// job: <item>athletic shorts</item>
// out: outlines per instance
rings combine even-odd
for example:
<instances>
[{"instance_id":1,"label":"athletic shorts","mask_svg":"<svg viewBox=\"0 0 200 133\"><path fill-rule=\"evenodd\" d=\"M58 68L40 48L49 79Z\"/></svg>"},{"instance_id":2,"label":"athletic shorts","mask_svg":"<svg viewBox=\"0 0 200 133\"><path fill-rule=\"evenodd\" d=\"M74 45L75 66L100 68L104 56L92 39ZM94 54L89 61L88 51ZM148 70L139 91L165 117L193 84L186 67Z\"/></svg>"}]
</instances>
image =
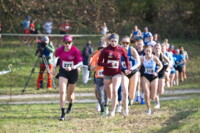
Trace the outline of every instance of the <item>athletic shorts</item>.
<instances>
[{"instance_id":1,"label":"athletic shorts","mask_svg":"<svg viewBox=\"0 0 200 133\"><path fill-rule=\"evenodd\" d=\"M160 72L158 73L158 77L159 79L164 78L165 78L164 75L168 66L169 65L164 65Z\"/></svg>"},{"instance_id":2,"label":"athletic shorts","mask_svg":"<svg viewBox=\"0 0 200 133\"><path fill-rule=\"evenodd\" d=\"M170 74L175 74L175 69L174 66L171 70Z\"/></svg>"},{"instance_id":3,"label":"athletic shorts","mask_svg":"<svg viewBox=\"0 0 200 133\"><path fill-rule=\"evenodd\" d=\"M129 79L139 70L137 69L133 70L132 70L130 74L126 75L125 72L125 70L122 70L122 71Z\"/></svg>"},{"instance_id":4,"label":"athletic shorts","mask_svg":"<svg viewBox=\"0 0 200 133\"><path fill-rule=\"evenodd\" d=\"M183 67L179 65L177 66L175 66L175 70L179 72L180 74L183 70Z\"/></svg>"},{"instance_id":5,"label":"athletic shorts","mask_svg":"<svg viewBox=\"0 0 200 133\"><path fill-rule=\"evenodd\" d=\"M142 65L139 70L141 76L145 75L144 74L144 70L145 70L143 65Z\"/></svg>"},{"instance_id":6,"label":"athletic shorts","mask_svg":"<svg viewBox=\"0 0 200 133\"><path fill-rule=\"evenodd\" d=\"M77 69L69 71L64 70L66 69L60 68L59 73L59 77L63 77L67 79L68 79L68 83L71 84L75 84L77 82L78 78L78 73Z\"/></svg>"},{"instance_id":7,"label":"athletic shorts","mask_svg":"<svg viewBox=\"0 0 200 133\"><path fill-rule=\"evenodd\" d=\"M117 74L113 76L110 76L104 75L104 79L107 80L111 80L112 78L118 76L116 77L121 77L121 74Z\"/></svg>"},{"instance_id":8,"label":"athletic shorts","mask_svg":"<svg viewBox=\"0 0 200 133\"><path fill-rule=\"evenodd\" d=\"M155 79L159 77L155 76L154 76L150 74L144 74L143 76L150 82L151 82Z\"/></svg>"}]
</instances>

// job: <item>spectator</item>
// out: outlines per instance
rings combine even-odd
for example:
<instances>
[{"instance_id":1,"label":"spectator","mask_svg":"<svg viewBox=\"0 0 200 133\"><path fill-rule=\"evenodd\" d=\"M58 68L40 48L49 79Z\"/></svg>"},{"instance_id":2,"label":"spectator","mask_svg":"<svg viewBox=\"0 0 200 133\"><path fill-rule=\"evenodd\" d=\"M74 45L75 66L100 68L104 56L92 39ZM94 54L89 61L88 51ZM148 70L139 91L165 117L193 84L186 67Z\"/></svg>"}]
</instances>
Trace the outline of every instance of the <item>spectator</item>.
<instances>
[{"instance_id":1,"label":"spectator","mask_svg":"<svg viewBox=\"0 0 200 133\"><path fill-rule=\"evenodd\" d=\"M43 26L44 29L46 34L51 34L52 33L53 23L51 18L48 19L48 20Z\"/></svg>"},{"instance_id":2,"label":"spectator","mask_svg":"<svg viewBox=\"0 0 200 133\"><path fill-rule=\"evenodd\" d=\"M26 16L24 21L21 22L21 26L23 27L24 31L23 31L25 35L23 37L20 43L20 46L22 46L26 40L28 45L28 41L30 40L29 37L25 36L28 34L30 34L30 16Z\"/></svg>"},{"instance_id":3,"label":"spectator","mask_svg":"<svg viewBox=\"0 0 200 133\"><path fill-rule=\"evenodd\" d=\"M53 82L52 81L52 75L51 75L53 67L53 56L55 49L52 42L50 41L48 36L44 36L41 40L41 42L39 42L38 47L39 45L44 46L43 50L40 56L45 55L45 57L46 57L50 72L50 73L47 74L48 78L47 79L47 87L48 89L52 89ZM40 64L40 72L38 76L37 84L36 88L37 86L37 90L40 90L38 89L43 88L43 75L46 68L45 63L44 65L44 61L43 60Z\"/></svg>"},{"instance_id":4,"label":"spectator","mask_svg":"<svg viewBox=\"0 0 200 133\"><path fill-rule=\"evenodd\" d=\"M63 35L68 34L68 33L71 28L70 23L69 25L69 21L67 18L67 20L59 25L59 30L61 35L62 34ZM58 40L58 46L62 40L62 38Z\"/></svg>"},{"instance_id":5,"label":"spectator","mask_svg":"<svg viewBox=\"0 0 200 133\"><path fill-rule=\"evenodd\" d=\"M106 22L105 21L102 25L101 30L101 34L104 35L107 33L108 33L109 30L108 30Z\"/></svg>"},{"instance_id":6,"label":"spectator","mask_svg":"<svg viewBox=\"0 0 200 133\"><path fill-rule=\"evenodd\" d=\"M93 51L93 49L91 45L91 40L88 40L87 44L86 45L83 49L82 51L82 55L84 60L83 60L82 75L83 83L86 84L87 84L89 77L89 72L88 67L89 61L88 63L89 59L89 58Z\"/></svg>"},{"instance_id":7,"label":"spectator","mask_svg":"<svg viewBox=\"0 0 200 133\"><path fill-rule=\"evenodd\" d=\"M41 34L42 32L42 27L39 21L37 20L35 23L35 30L36 34Z\"/></svg>"}]
</instances>

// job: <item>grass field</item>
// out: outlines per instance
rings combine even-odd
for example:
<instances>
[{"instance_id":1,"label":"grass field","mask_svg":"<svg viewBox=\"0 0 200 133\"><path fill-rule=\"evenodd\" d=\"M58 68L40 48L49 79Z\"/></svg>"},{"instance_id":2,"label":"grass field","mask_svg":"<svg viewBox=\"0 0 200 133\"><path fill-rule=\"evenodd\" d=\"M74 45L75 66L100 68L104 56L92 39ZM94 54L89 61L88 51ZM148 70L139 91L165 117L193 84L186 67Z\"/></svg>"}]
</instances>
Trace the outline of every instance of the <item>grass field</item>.
<instances>
[{"instance_id":1,"label":"grass field","mask_svg":"<svg viewBox=\"0 0 200 133\"><path fill-rule=\"evenodd\" d=\"M12 63L12 73L1 76L0 77L0 94L20 94L22 89L23 89L28 77L29 77L31 71L34 63L35 63L37 57L34 55L36 50L36 46L34 45L30 47L26 46L20 47L18 46L19 42L19 40L16 41L15 38L8 38L8 37L4 39L4 46L0 48L0 59L1 57L0 64L0 71L5 70L7 70L7 66ZM183 40L173 40L169 42L177 47L182 44L184 47L188 52L190 59L187 65L188 77L187 81L184 82L179 85L181 86L176 86L171 89L199 89L200 87L200 68L199 70L200 62L200 53L199 51L200 45L198 40L189 41ZM47 91L49 90L45 89L38 91L35 90L36 82L38 74L39 73L34 73L28 85L25 93L53 93L57 92L57 90ZM90 38L86 37L88 38L76 38L74 41L74 45L78 47L81 51L89 38L92 40L94 49L98 48L97 47L97 44L99 37L94 37ZM82 75L83 74L79 73L79 79L77 85L76 91L81 92L89 92L93 91L92 80L86 85L82 85ZM35 69L35 72L39 72L39 63ZM55 40L54 38L54 42L58 42ZM57 84L57 80L55 80L56 82Z\"/></svg>"},{"instance_id":2,"label":"grass field","mask_svg":"<svg viewBox=\"0 0 200 133\"><path fill-rule=\"evenodd\" d=\"M111 117L101 117L95 109L95 104L74 104L73 111L69 114L67 116L66 120L62 122L57 120L60 114L59 108L57 104L53 104L15 105L1 105L0 112L1 112L0 119L0 132L3 133L42 133L49 132L47 133L75 132L85 132L89 133L94 132L94 133L115 132L127 133L138 132L149 132L164 133L168 132L173 133L180 133L185 132L196 133L200 132L200 98L193 98L185 100L162 101L162 108L158 110L153 109L153 114L150 116L146 115L146 105L132 105L130 108L130 114L128 117L124 117L120 114L116 114L115 118Z\"/></svg>"},{"instance_id":3,"label":"grass field","mask_svg":"<svg viewBox=\"0 0 200 133\"><path fill-rule=\"evenodd\" d=\"M95 104L91 104L87 103L74 105L72 113L67 116L67 120L63 122L57 120L60 114L60 112L58 104L43 104L21 105L12 105L4 104L0 105L0 133L32 133L39 132L43 133L48 132L52 133L59 132L133 132L155 132L160 133L171 132L175 133L184 132L200 132L200 99L198 94L189 94L181 96L191 96L191 98L184 100L162 101L162 108L158 110L153 109L153 116L148 116L145 114L146 106L136 105L131 106L129 117L124 117L118 113L115 118L109 117L100 117L98 112L95 111ZM36 58L34 54L36 50L35 46L30 47L26 46L18 47L19 40L17 41L13 38L4 38L4 46L0 48L0 71L7 70L7 65L12 64L12 72L5 75L0 75L0 95L9 95L20 94L31 71ZM185 89L200 89L200 53L199 51L200 45L198 40L189 41L185 40L173 40L169 42L176 46L183 45L188 52L190 59L187 65L188 79L177 86L168 89L174 89L178 90ZM56 93L58 93L58 90L50 90L44 89L37 91L35 89L37 77L38 73L34 73L26 89L26 94ZM87 85L82 84L81 73L77 84L76 92L93 92L93 82L91 79ZM89 38L79 38L74 40L74 44L81 50ZM97 47L98 38L91 38L95 50ZM38 72L40 68L36 67L35 71Z\"/></svg>"}]
</instances>

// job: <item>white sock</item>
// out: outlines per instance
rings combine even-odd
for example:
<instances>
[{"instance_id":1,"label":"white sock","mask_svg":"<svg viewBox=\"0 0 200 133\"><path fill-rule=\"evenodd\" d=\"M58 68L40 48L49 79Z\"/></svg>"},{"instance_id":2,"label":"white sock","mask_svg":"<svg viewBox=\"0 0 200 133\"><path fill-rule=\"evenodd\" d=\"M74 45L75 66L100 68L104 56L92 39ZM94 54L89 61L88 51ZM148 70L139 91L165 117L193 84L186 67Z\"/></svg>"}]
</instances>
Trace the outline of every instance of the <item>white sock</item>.
<instances>
[{"instance_id":1,"label":"white sock","mask_svg":"<svg viewBox=\"0 0 200 133\"><path fill-rule=\"evenodd\" d=\"M142 93L141 96L141 98L145 99L144 98L144 93Z\"/></svg>"},{"instance_id":2,"label":"white sock","mask_svg":"<svg viewBox=\"0 0 200 133\"><path fill-rule=\"evenodd\" d=\"M136 95L139 96L140 96L140 91L136 91Z\"/></svg>"}]
</instances>

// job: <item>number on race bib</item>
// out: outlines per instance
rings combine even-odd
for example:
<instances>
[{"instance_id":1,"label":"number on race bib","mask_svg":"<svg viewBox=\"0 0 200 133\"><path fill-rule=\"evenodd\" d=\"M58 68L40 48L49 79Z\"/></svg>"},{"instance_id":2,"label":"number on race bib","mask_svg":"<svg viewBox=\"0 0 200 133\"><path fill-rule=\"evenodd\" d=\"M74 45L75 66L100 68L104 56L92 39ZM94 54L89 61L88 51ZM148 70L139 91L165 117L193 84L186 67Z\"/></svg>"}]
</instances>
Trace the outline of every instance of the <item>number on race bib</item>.
<instances>
[{"instance_id":1,"label":"number on race bib","mask_svg":"<svg viewBox=\"0 0 200 133\"><path fill-rule=\"evenodd\" d=\"M63 61L62 66L63 68L72 67L74 66L74 62L72 61Z\"/></svg>"},{"instance_id":2,"label":"number on race bib","mask_svg":"<svg viewBox=\"0 0 200 133\"><path fill-rule=\"evenodd\" d=\"M126 65L125 61L121 62L123 68L127 68ZM129 62L130 66L131 68L132 66L132 62Z\"/></svg>"},{"instance_id":3,"label":"number on race bib","mask_svg":"<svg viewBox=\"0 0 200 133\"><path fill-rule=\"evenodd\" d=\"M147 74L153 74L154 70L151 68L147 68L145 69Z\"/></svg>"},{"instance_id":4,"label":"number on race bib","mask_svg":"<svg viewBox=\"0 0 200 133\"><path fill-rule=\"evenodd\" d=\"M108 63L112 63L115 64L111 67L109 68L112 68L117 69L119 66L119 61L115 60L108 60Z\"/></svg>"},{"instance_id":5,"label":"number on race bib","mask_svg":"<svg viewBox=\"0 0 200 133\"><path fill-rule=\"evenodd\" d=\"M103 70L99 70L97 73L97 76L101 77L105 76L103 74Z\"/></svg>"}]
</instances>

